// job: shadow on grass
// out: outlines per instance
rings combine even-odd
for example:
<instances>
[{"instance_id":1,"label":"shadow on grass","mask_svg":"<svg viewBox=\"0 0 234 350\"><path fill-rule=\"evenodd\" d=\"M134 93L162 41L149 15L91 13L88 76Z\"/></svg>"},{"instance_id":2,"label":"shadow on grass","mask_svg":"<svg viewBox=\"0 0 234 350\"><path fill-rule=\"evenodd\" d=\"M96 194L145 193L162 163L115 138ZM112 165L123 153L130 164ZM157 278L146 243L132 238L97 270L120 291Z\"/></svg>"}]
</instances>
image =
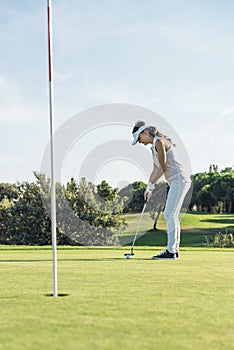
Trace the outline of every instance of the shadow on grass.
<instances>
[{"instance_id":1,"label":"shadow on grass","mask_svg":"<svg viewBox=\"0 0 234 350\"><path fill-rule=\"evenodd\" d=\"M129 258L131 259L126 259L123 255L123 257L115 258L90 258L84 259L86 258L68 259L70 258L66 259L58 260L59 261L76 261L87 262L87 261L91 262L95 261L96 262L107 262L105 261L112 262L127 260L151 260L151 258L137 258L136 256Z\"/></svg>"},{"instance_id":2,"label":"shadow on grass","mask_svg":"<svg viewBox=\"0 0 234 350\"><path fill-rule=\"evenodd\" d=\"M218 219L212 219L202 220L199 221L203 222L215 223L226 224L232 224L233 226L231 226L229 227L234 229L234 224L234 220L232 219L227 219L226 217L222 217Z\"/></svg>"},{"instance_id":3,"label":"shadow on grass","mask_svg":"<svg viewBox=\"0 0 234 350\"><path fill-rule=\"evenodd\" d=\"M59 297L65 297L69 296L69 294L61 293L60 293L56 296ZM52 293L48 293L50 294L46 294L43 296L50 297L54 297L54 294Z\"/></svg>"},{"instance_id":4,"label":"shadow on grass","mask_svg":"<svg viewBox=\"0 0 234 350\"><path fill-rule=\"evenodd\" d=\"M51 262L52 259L43 259L45 260L37 259L34 260L30 259L6 259L2 260L1 258L0 263L20 263L18 262L24 263L28 263L33 262L31 263L44 262Z\"/></svg>"},{"instance_id":5,"label":"shadow on grass","mask_svg":"<svg viewBox=\"0 0 234 350\"><path fill-rule=\"evenodd\" d=\"M68 261L68 262L72 261L89 262L106 262L106 261L110 262L112 261L113 262L125 260L149 260L149 258L138 258L135 256L128 259L125 258L123 253L123 256L118 257L114 258L77 258L57 259L58 262L64 262ZM52 263L52 260L0 260L0 264L1 262L8 263L29 263L48 262Z\"/></svg>"}]
</instances>

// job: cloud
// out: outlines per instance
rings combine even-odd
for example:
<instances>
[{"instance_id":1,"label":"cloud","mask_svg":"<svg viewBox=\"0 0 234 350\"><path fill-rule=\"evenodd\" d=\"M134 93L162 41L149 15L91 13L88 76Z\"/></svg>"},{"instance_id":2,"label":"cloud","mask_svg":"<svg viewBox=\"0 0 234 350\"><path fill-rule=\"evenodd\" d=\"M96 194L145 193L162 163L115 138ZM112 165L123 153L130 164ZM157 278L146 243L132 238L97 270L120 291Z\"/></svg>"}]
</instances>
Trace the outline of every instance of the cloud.
<instances>
[{"instance_id":1,"label":"cloud","mask_svg":"<svg viewBox=\"0 0 234 350\"><path fill-rule=\"evenodd\" d=\"M234 106L232 106L234 105L226 107L222 112L221 112L217 118L217 122L228 120L232 121L234 124Z\"/></svg>"},{"instance_id":2,"label":"cloud","mask_svg":"<svg viewBox=\"0 0 234 350\"><path fill-rule=\"evenodd\" d=\"M223 107L221 112L215 117L213 117L213 120L209 122L207 126L207 130L210 132L220 133L220 135L225 135L225 137L229 136L229 135L233 134L234 124L234 106L228 106L224 108ZM227 143L230 140L226 140Z\"/></svg>"}]
</instances>

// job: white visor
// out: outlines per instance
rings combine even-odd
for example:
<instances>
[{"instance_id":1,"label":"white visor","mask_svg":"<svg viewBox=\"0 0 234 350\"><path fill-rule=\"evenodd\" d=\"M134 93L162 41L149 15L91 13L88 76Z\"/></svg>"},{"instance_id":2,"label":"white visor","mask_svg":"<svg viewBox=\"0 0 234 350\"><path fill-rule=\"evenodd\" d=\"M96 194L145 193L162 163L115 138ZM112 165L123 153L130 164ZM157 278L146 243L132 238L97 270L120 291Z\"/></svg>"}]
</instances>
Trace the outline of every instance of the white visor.
<instances>
[{"instance_id":1,"label":"white visor","mask_svg":"<svg viewBox=\"0 0 234 350\"><path fill-rule=\"evenodd\" d=\"M133 139L134 137L132 144L133 145L135 145L138 141L140 133L144 131L145 130L147 126L145 125L144 125L140 127L137 131L133 133Z\"/></svg>"}]
</instances>

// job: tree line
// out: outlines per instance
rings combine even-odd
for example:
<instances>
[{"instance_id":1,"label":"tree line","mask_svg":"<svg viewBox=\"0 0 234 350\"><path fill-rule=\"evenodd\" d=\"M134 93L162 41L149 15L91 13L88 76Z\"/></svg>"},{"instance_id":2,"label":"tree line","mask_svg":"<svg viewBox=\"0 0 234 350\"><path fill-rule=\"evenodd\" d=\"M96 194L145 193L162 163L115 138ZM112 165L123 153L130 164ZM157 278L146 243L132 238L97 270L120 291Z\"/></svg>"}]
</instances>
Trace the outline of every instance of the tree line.
<instances>
[{"instance_id":1,"label":"tree line","mask_svg":"<svg viewBox=\"0 0 234 350\"><path fill-rule=\"evenodd\" d=\"M146 187L145 182L137 181L121 189L112 188L105 180L96 186L83 178L78 184L73 178L65 185L56 184L57 220L57 239L59 245L113 245L118 242L116 233L126 225L124 214L141 212L144 203L143 194ZM33 245L51 245L50 194L50 181L41 174L35 174L38 180L33 183L25 182L13 184L5 183L0 183L0 244ZM209 172L198 173L192 176L192 190L187 200L190 210L213 213L234 213L234 171L231 167L219 171L217 166L210 166ZM160 214L164 208L168 188L165 182L159 182L155 187L152 197L147 206L148 211L153 221L154 229L157 229L157 222Z\"/></svg>"},{"instance_id":2,"label":"tree line","mask_svg":"<svg viewBox=\"0 0 234 350\"><path fill-rule=\"evenodd\" d=\"M190 210L196 210L201 212L216 213L234 213L234 171L232 167L227 167L223 170L219 170L217 165L210 165L208 172L198 173L192 176L193 184L193 193L190 204Z\"/></svg>"},{"instance_id":3,"label":"tree line","mask_svg":"<svg viewBox=\"0 0 234 350\"><path fill-rule=\"evenodd\" d=\"M57 243L60 245L113 245L115 241L114 231L116 231L125 224L123 216L123 200L118 194L117 189L113 189L104 181L97 187L83 178L78 184L73 178L65 185L56 184ZM36 183L22 182L24 183L12 184L4 183L0 184L0 244L45 245L51 244L50 194L50 181L40 174L36 174L37 178Z\"/></svg>"}]
</instances>

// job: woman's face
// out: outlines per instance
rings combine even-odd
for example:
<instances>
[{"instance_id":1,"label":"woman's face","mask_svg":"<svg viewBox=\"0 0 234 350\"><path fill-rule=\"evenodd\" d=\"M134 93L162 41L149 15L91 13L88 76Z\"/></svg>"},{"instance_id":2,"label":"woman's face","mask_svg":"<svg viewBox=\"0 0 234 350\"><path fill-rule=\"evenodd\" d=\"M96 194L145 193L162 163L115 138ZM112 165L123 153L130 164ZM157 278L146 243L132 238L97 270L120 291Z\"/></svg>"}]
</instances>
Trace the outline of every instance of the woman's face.
<instances>
[{"instance_id":1,"label":"woman's face","mask_svg":"<svg viewBox=\"0 0 234 350\"><path fill-rule=\"evenodd\" d=\"M148 143L152 143L151 137L150 136L147 130L144 130L141 134L140 132L139 139L139 143L141 143L145 145L150 144Z\"/></svg>"}]
</instances>

